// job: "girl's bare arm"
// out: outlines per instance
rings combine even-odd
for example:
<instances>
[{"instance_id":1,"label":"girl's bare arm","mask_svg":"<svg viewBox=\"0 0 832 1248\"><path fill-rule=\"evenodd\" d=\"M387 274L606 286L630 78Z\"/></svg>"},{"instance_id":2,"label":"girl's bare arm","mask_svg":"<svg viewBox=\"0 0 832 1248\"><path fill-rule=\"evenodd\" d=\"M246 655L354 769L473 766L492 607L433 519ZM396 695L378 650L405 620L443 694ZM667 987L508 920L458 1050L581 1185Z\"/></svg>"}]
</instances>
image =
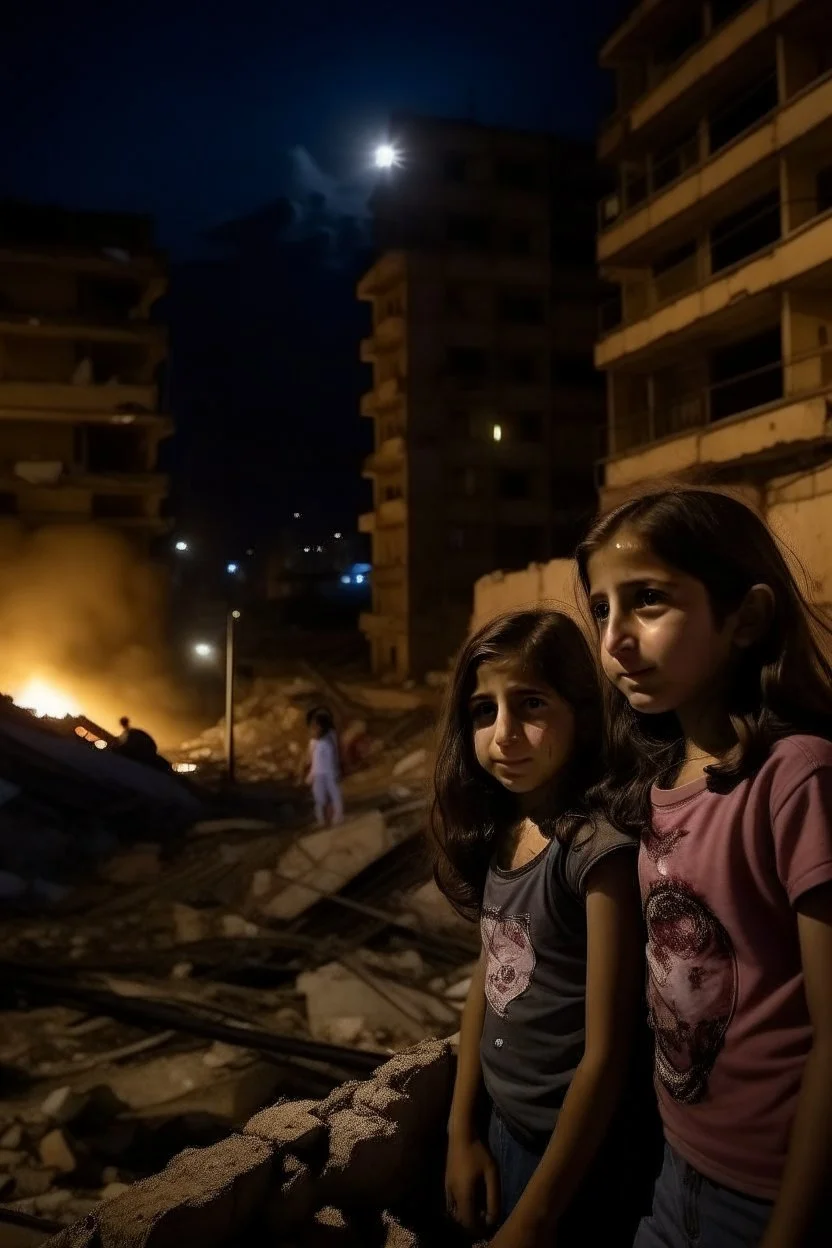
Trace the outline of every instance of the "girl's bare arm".
<instances>
[{"instance_id":1,"label":"girl's bare arm","mask_svg":"<svg viewBox=\"0 0 832 1248\"><path fill-rule=\"evenodd\" d=\"M806 996L813 1029L812 1049L805 1067L782 1185L761 1248L801 1248L816 1241L812 1238L813 1222L823 1199L832 1202L832 1037L832 885L825 884L811 891L797 901L798 928Z\"/></svg>"}]
</instances>

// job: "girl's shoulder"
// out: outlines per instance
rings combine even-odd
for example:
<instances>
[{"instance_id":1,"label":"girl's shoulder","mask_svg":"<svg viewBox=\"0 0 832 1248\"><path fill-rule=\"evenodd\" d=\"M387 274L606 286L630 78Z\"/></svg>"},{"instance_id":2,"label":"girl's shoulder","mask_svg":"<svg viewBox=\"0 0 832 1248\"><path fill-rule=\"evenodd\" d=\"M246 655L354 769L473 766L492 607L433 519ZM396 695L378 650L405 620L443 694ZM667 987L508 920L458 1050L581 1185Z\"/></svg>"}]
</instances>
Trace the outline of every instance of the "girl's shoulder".
<instances>
[{"instance_id":1,"label":"girl's shoulder","mask_svg":"<svg viewBox=\"0 0 832 1248\"><path fill-rule=\"evenodd\" d=\"M781 738L774 743L755 778L764 778L773 788L794 787L818 771L832 767L832 739L808 734L792 734Z\"/></svg>"},{"instance_id":2,"label":"girl's shoulder","mask_svg":"<svg viewBox=\"0 0 832 1248\"><path fill-rule=\"evenodd\" d=\"M597 863L612 853L620 851L636 853L639 842L632 836L622 832L598 814L578 829L565 852L564 861L565 876L573 892L580 897L585 898L590 871Z\"/></svg>"}]
</instances>

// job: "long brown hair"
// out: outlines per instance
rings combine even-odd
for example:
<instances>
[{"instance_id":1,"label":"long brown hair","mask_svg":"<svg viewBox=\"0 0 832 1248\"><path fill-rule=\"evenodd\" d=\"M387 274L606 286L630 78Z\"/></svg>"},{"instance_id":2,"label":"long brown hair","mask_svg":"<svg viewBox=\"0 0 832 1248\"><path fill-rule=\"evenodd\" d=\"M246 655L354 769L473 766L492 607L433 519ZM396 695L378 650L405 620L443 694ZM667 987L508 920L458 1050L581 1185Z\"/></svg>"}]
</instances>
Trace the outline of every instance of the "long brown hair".
<instances>
[{"instance_id":1,"label":"long brown hair","mask_svg":"<svg viewBox=\"0 0 832 1248\"><path fill-rule=\"evenodd\" d=\"M469 703L476 685L477 670L483 662L515 660L529 676L554 689L573 709L575 720L575 745L571 762L559 784L559 809L552 812L551 834L567 844L590 817L585 794L599 780L602 731L601 697L596 665L590 649L577 623L563 612L537 609L508 613L488 623L469 639L458 656L442 712L434 777L434 797L428 829L436 884L461 915L472 918L479 914L487 871L496 838L517 816L516 799L480 767L475 756Z\"/></svg>"},{"instance_id":2,"label":"long brown hair","mask_svg":"<svg viewBox=\"0 0 832 1248\"><path fill-rule=\"evenodd\" d=\"M757 643L741 653L729 676L728 711L737 743L723 761L707 768L710 788L725 789L758 770L776 741L797 731L832 737L832 669L829 658L832 627L820 611L806 600L786 555L763 519L738 498L719 490L680 485L635 497L597 520L576 554L580 583L588 603L589 590L588 563L591 556L607 544L624 525L632 529L659 559L704 584L717 626L739 608L752 585L765 584L773 591L774 607L769 627ZM650 788L656 782L670 783L684 760L684 740L675 714L644 715L634 710L624 695L605 680L604 694L608 771L593 796L618 828L639 835L651 817Z\"/></svg>"}]
</instances>

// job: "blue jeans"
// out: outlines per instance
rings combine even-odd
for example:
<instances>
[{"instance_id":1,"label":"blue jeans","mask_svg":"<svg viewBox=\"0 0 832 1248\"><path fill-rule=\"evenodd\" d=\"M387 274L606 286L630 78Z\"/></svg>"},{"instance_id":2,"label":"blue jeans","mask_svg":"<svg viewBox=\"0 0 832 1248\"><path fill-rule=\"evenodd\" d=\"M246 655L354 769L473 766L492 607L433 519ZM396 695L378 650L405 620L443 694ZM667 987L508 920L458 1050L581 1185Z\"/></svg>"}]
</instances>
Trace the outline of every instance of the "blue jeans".
<instances>
[{"instance_id":1,"label":"blue jeans","mask_svg":"<svg viewBox=\"0 0 832 1248\"><path fill-rule=\"evenodd\" d=\"M512 1136L496 1111L492 1108L488 1134L488 1147L497 1165L500 1180L501 1222L505 1221L514 1209L538 1166L543 1152L532 1152Z\"/></svg>"},{"instance_id":2,"label":"blue jeans","mask_svg":"<svg viewBox=\"0 0 832 1248\"><path fill-rule=\"evenodd\" d=\"M761 1240L771 1215L772 1204L722 1186L703 1176L666 1145L663 1166L655 1186L651 1214L641 1221L633 1248L754 1248Z\"/></svg>"}]
</instances>

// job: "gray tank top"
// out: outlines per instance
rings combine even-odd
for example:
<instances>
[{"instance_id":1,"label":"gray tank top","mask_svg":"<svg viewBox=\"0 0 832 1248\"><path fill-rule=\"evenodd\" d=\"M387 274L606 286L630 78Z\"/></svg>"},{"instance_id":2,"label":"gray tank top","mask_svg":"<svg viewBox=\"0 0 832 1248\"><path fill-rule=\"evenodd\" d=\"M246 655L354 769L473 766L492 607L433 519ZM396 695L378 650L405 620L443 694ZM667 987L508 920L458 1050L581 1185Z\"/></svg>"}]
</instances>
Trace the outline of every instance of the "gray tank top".
<instances>
[{"instance_id":1,"label":"gray tank top","mask_svg":"<svg viewBox=\"0 0 832 1248\"><path fill-rule=\"evenodd\" d=\"M481 1062L487 1093L512 1132L530 1147L545 1146L554 1129L558 1112L584 1050L587 937L585 903L587 880L592 867L608 854L622 850L631 854L635 882L637 842L600 820L595 828L580 829L568 850L554 839L534 860L511 872L491 866L486 879L481 916L481 934L486 963L485 990L487 1006L481 1041Z\"/></svg>"}]
</instances>

